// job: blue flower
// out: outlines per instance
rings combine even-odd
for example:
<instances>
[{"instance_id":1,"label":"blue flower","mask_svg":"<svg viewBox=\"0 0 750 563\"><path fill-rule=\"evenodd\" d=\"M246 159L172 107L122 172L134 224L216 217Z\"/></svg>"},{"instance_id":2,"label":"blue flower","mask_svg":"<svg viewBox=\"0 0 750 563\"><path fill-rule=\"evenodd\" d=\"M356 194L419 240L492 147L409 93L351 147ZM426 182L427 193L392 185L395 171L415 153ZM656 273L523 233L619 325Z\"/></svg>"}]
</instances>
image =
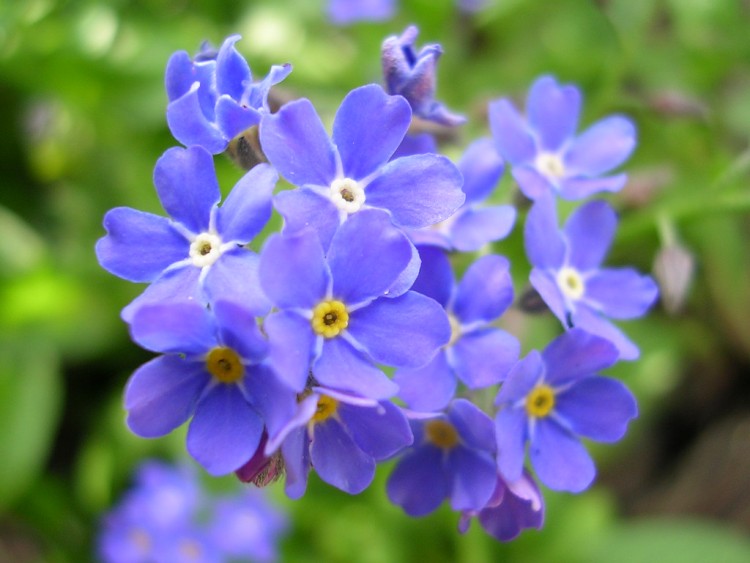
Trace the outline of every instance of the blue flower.
<instances>
[{"instance_id":1,"label":"blue flower","mask_svg":"<svg viewBox=\"0 0 750 563\"><path fill-rule=\"evenodd\" d=\"M414 44L419 32L418 28L412 25L407 28L401 36L390 36L384 40L381 51L383 72L388 93L394 95L401 95L409 102L414 116L425 120L452 127L463 124L466 120L463 116L451 113L443 104L435 100L437 62L443 51L439 44L429 44L422 47L419 52L415 52Z\"/></svg>"},{"instance_id":2,"label":"blue flower","mask_svg":"<svg viewBox=\"0 0 750 563\"><path fill-rule=\"evenodd\" d=\"M192 417L187 435L187 447L190 454L212 475L227 474L239 468L251 457L259 445L264 428L291 415L294 411L295 395L278 381L271 369L261 362L265 357L266 345L253 315L248 311L230 302L218 301L212 305L211 312L194 302L144 306L136 312L130 328L133 339L144 348L164 354L141 366L129 379L125 392L125 405L128 427L141 437L156 437L166 435Z\"/></svg>"},{"instance_id":3,"label":"blue flower","mask_svg":"<svg viewBox=\"0 0 750 563\"><path fill-rule=\"evenodd\" d=\"M619 166L629 157L636 145L636 132L632 121L622 116L616 115L600 120L576 138L581 102L581 92L573 85L560 86L552 76L543 76L534 81L527 100L527 118L523 117L508 99L502 99L489 103L490 128L501 154L513 166L512 173L522 192L531 200L550 192L569 200L581 199L601 191L618 192L625 184L627 175L602 176Z\"/></svg>"},{"instance_id":4,"label":"blue flower","mask_svg":"<svg viewBox=\"0 0 750 563\"><path fill-rule=\"evenodd\" d=\"M548 196L536 201L528 215L525 230L526 252L533 266L529 281L565 327L579 327L613 341L620 353L620 359L633 360L639 356L639 349L607 318L632 319L643 315L658 297L658 287L651 277L640 274L632 268L604 268L600 266L613 239L617 222L614 210L605 201L592 201L578 208L568 219L563 230L558 230L555 200Z\"/></svg>"},{"instance_id":5,"label":"blue flower","mask_svg":"<svg viewBox=\"0 0 750 563\"><path fill-rule=\"evenodd\" d=\"M516 538L523 529L530 528L542 529L544 521L544 500L536 484L528 473L524 471L520 479L514 482L507 482L498 474L495 490L489 502L481 510L467 510L462 512L461 519L459 523L459 532L464 533L468 530L472 518L476 516L485 531L500 541L506 542Z\"/></svg>"},{"instance_id":6,"label":"blue flower","mask_svg":"<svg viewBox=\"0 0 750 563\"><path fill-rule=\"evenodd\" d=\"M260 82L254 82L249 65L235 48L235 43L240 39L240 35L232 35L226 39L217 52L204 44L198 55L192 60L186 51L175 52L168 61L165 80L169 103L167 107L167 122L174 137L186 146L199 145L213 154L222 153L233 139L260 122L262 116L269 111L267 99L270 88L284 79L291 71L291 65L273 66L265 79Z\"/></svg>"},{"instance_id":7,"label":"blue flower","mask_svg":"<svg viewBox=\"0 0 750 563\"><path fill-rule=\"evenodd\" d=\"M509 234L514 225L516 217L515 207L508 205L487 206L482 204L493 192L504 170L504 163L497 151L494 142L488 138L482 138L472 143L466 150L458 164L458 168L464 179L462 190L466 196L464 204L452 215L444 221L423 229L410 229L408 233L413 242L418 245L435 245L450 251L471 252L476 251L488 243L503 239Z\"/></svg>"},{"instance_id":8,"label":"blue flower","mask_svg":"<svg viewBox=\"0 0 750 563\"><path fill-rule=\"evenodd\" d=\"M447 157L431 154L416 155L388 161L404 137L411 119L409 104L401 96L389 96L377 84L356 88L345 97L334 119L332 141L328 136L319 117L309 100L302 99L287 104L278 112L265 118L260 127L260 139L268 160L287 181L302 188L280 192L273 202L285 220L285 232L294 232L311 226L317 229L325 248L339 224L363 209L372 208L387 211L395 225L416 228L428 226L448 218L463 202L465 197L461 190L462 177Z\"/></svg>"},{"instance_id":9,"label":"blue flower","mask_svg":"<svg viewBox=\"0 0 750 563\"><path fill-rule=\"evenodd\" d=\"M516 365L499 391L495 402L499 409L495 419L498 453L498 470L507 481L514 482L522 477L526 446L528 442L530 459L540 481L551 489L579 492L591 485L595 475L595 465L578 436L601 442L614 442L622 438L626 431L628 422L637 415L636 401L628 389L618 381L595 373L614 364L619 353L609 341L579 329L572 329L552 341L543 352L533 351Z\"/></svg>"},{"instance_id":10,"label":"blue flower","mask_svg":"<svg viewBox=\"0 0 750 563\"><path fill-rule=\"evenodd\" d=\"M339 25L347 25L359 21L382 21L390 19L394 15L396 7L396 0L328 0L328 14L332 22Z\"/></svg>"},{"instance_id":11,"label":"blue flower","mask_svg":"<svg viewBox=\"0 0 750 563\"><path fill-rule=\"evenodd\" d=\"M435 301L411 290L391 298L391 289L412 262L412 246L404 234L391 225L386 214L371 210L357 213L337 230L326 253L316 233L308 229L292 236L277 234L270 237L261 254L260 273L261 285L277 309L265 319L263 327L269 339L269 360L281 379L298 392L304 389L311 369L320 386L377 400L393 396L398 387L374 364L378 363L398 367L416 367L426 363L450 338L450 327L445 312Z\"/></svg>"},{"instance_id":12,"label":"blue flower","mask_svg":"<svg viewBox=\"0 0 750 563\"><path fill-rule=\"evenodd\" d=\"M166 151L155 166L154 181L160 199L171 219L125 207L116 208L105 214L104 225L108 234L97 242L96 251L100 264L108 271L129 281L151 283L144 293L123 311L123 317L130 323L137 308L150 303L191 298L201 301L227 296L244 303L258 315L266 314L269 305L257 282L257 255L243 247L261 231L272 214L271 196L277 180L276 172L267 164L260 165L247 173L239 180L222 206L218 206L221 197L211 155L200 147L174 148Z\"/></svg>"},{"instance_id":13,"label":"blue flower","mask_svg":"<svg viewBox=\"0 0 750 563\"><path fill-rule=\"evenodd\" d=\"M399 459L387 482L387 494L392 503L400 505L409 516L420 516L428 514L438 508L444 499L449 498L453 510L476 510L485 507L496 487L495 442L492 421L488 416L466 399L456 399L449 407L445 413L425 419L411 419L414 443Z\"/></svg>"},{"instance_id":14,"label":"blue flower","mask_svg":"<svg viewBox=\"0 0 750 563\"><path fill-rule=\"evenodd\" d=\"M440 409L446 406L455 394L457 379L471 389L479 389L501 382L519 358L520 344L514 336L492 325L505 311L513 301L513 288L507 259L497 255L487 255L480 258L468 268L460 284L455 283L450 262L443 251L434 247L419 247L422 265L412 289L434 299L445 308L451 323L452 333L450 341L427 365L417 368L396 370L394 379L400 388L399 395L411 408L426 411Z\"/></svg>"}]
</instances>

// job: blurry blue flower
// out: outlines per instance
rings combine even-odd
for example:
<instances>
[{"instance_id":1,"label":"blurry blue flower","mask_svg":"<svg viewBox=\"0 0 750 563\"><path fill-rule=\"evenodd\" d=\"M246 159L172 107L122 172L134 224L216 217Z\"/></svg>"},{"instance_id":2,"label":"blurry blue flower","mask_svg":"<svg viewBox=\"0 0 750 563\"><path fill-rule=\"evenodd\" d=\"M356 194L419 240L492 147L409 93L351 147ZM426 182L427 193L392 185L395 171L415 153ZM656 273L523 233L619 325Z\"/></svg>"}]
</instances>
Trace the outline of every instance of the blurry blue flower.
<instances>
[{"instance_id":1,"label":"blurry blue flower","mask_svg":"<svg viewBox=\"0 0 750 563\"><path fill-rule=\"evenodd\" d=\"M389 401L375 401L315 386L301 394L297 413L284 428L269 441L266 449L269 453L280 446L286 469L286 493L292 498L299 498L305 493L310 467L314 468L322 480L350 494L356 494L368 487L374 478L376 462L390 457L411 443L413 439L409 424L401 410Z\"/></svg>"},{"instance_id":2,"label":"blurry blue flower","mask_svg":"<svg viewBox=\"0 0 750 563\"><path fill-rule=\"evenodd\" d=\"M466 120L463 116L451 113L443 104L435 100L437 62L443 51L439 44L427 44L416 53L414 46L419 31L417 27L412 25L407 28L401 36L390 36L384 40L381 51L382 65L388 94L403 96L409 103L415 117L447 126L455 126L463 124Z\"/></svg>"},{"instance_id":3,"label":"blurry blue flower","mask_svg":"<svg viewBox=\"0 0 750 563\"><path fill-rule=\"evenodd\" d=\"M513 166L512 173L522 192L532 200L545 193L551 192L570 200L581 199L601 191L619 191L625 184L627 175L602 176L619 166L629 157L636 145L636 130L631 120L617 115L600 120L576 138L582 95L577 87L570 85L559 85L552 76L542 76L535 81L530 90L527 102L527 118L523 117L508 99L502 99L489 103L490 127L500 153Z\"/></svg>"},{"instance_id":4,"label":"blurry blue flower","mask_svg":"<svg viewBox=\"0 0 750 563\"><path fill-rule=\"evenodd\" d=\"M410 107L401 96L389 96L378 85L368 85L354 90L345 97L335 117L332 141L328 136L319 117L309 100L303 99L286 104L280 111L264 119L260 128L260 139L268 159L285 179L301 189L280 192L273 202L285 220L285 232L294 232L310 226L317 228L325 248L339 224L362 209L373 208L387 211L395 225L416 228L428 226L448 218L463 202L465 197L461 190L461 175L450 160L430 153L389 160L407 132L411 118Z\"/></svg>"},{"instance_id":5,"label":"blurry blue flower","mask_svg":"<svg viewBox=\"0 0 750 563\"><path fill-rule=\"evenodd\" d=\"M449 407L445 413L425 419L410 420L415 442L399 459L387 482L387 494L392 503L400 505L409 516L423 516L437 509L444 499L449 498L453 510L477 510L487 505L496 486L495 441L491 418L466 399L456 399Z\"/></svg>"},{"instance_id":6,"label":"blurry blue flower","mask_svg":"<svg viewBox=\"0 0 750 563\"><path fill-rule=\"evenodd\" d=\"M261 254L260 277L262 286L277 309L265 319L263 327L269 339L269 360L281 379L298 392L305 388L310 370L322 387L378 400L393 396L398 387L374 364L378 363L398 367L416 367L429 361L450 336L449 322L443 309L431 299L410 290L391 298L390 289L412 263L412 245L403 233L391 225L387 214L370 209L354 215L337 230L326 253L315 231L308 230L292 235L275 234L269 238ZM407 288L416 275L414 271Z\"/></svg>"},{"instance_id":7,"label":"blurry blue flower","mask_svg":"<svg viewBox=\"0 0 750 563\"><path fill-rule=\"evenodd\" d=\"M279 383L270 368L260 362L265 358L266 343L261 335L254 316L248 311L230 302L218 301L213 304L210 312L202 306L193 302L145 306L136 312L131 327L132 338L144 348L164 354L143 365L131 376L125 391L125 405L128 427L141 437L156 437L166 435L192 417L187 436L187 448L191 455L212 475L228 474L242 466L257 449L265 427L294 413L295 395Z\"/></svg>"},{"instance_id":8,"label":"blurry blue flower","mask_svg":"<svg viewBox=\"0 0 750 563\"><path fill-rule=\"evenodd\" d=\"M438 223L422 229L409 229L408 234L414 243L420 245L435 245L447 250L457 250L461 252L470 252L479 250L485 244L503 239L509 234L514 225L516 217L516 209L510 205L487 206L482 204L492 193L504 171L504 162L498 153L492 140L488 138L482 138L472 143L466 150L458 164L458 168L464 179L462 189L466 196L464 204L450 217Z\"/></svg>"},{"instance_id":9,"label":"blurry blue flower","mask_svg":"<svg viewBox=\"0 0 750 563\"><path fill-rule=\"evenodd\" d=\"M499 475L494 493L486 506L479 510L471 510L463 511L459 525L459 532L464 533L468 530L472 518L476 516L485 531L500 541L509 541L516 538L524 528L533 528L541 529L544 521L544 502L541 493L531 477L525 470L520 479L514 482L507 482Z\"/></svg>"},{"instance_id":10,"label":"blurry blue flower","mask_svg":"<svg viewBox=\"0 0 750 563\"><path fill-rule=\"evenodd\" d=\"M526 445L528 441L530 459L540 481L551 489L579 492L587 488L594 479L596 467L578 436L601 442L614 442L622 438L626 431L628 422L638 414L634 397L621 382L595 373L614 364L619 353L609 341L579 329L572 329L551 342L542 353L533 351L516 365L499 391L495 402L499 409L495 419L498 453L498 468L507 482L514 482L522 477Z\"/></svg>"},{"instance_id":11,"label":"blurry blue flower","mask_svg":"<svg viewBox=\"0 0 750 563\"><path fill-rule=\"evenodd\" d=\"M393 378L399 386L399 395L411 408L424 411L440 409L446 406L455 394L457 379L471 389L479 389L501 382L518 359L520 348L518 340L508 333L491 325L513 302L513 288L507 259L497 255L487 255L480 258L467 269L460 284L455 283L450 262L443 251L434 247L420 247L421 269L412 289L434 299L445 308L451 323L452 333L450 341L427 365L417 368L397 370Z\"/></svg>"},{"instance_id":12,"label":"blurry blue flower","mask_svg":"<svg viewBox=\"0 0 750 563\"><path fill-rule=\"evenodd\" d=\"M175 52L168 61L165 80L169 103L167 107L167 122L174 137L186 146L199 145L213 154L223 153L231 140L260 122L261 116L269 111L267 99L270 88L284 79L291 71L291 65L273 66L265 79L260 82L254 82L249 65L235 48L235 43L240 39L240 35L232 35L225 40L219 50L215 52L205 43L197 56L192 60L186 51Z\"/></svg>"},{"instance_id":13,"label":"blurry blue flower","mask_svg":"<svg viewBox=\"0 0 750 563\"><path fill-rule=\"evenodd\" d=\"M160 199L171 219L125 207L111 209L103 220L108 234L97 242L96 251L100 264L108 271L129 281L151 283L144 293L123 310L123 318L130 323L137 308L150 303L191 298L202 302L227 296L242 302L260 316L269 309L268 301L260 290L257 279L257 255L243 247L261 231L272 214L271 196L277 180L277 174L268 164L260 165L245 174L237 183L222 206L218 206L221 196L211 155L200 147L182 148L175 147L166 151L155 165L154 182Z\"/></svg>"},{"instance_id":14,"label":"blurry blue flower","mask_svg":"<svg viewBox=\"0 0 750 563\"><path fill-rule=\"evenodd\" d=\"M332 22L339 25L347 25L359 21L382 21L390 19L394 15L396 7L396 0L328 0L328 14Z\"/></svg>"},{"instance_id":15,"label":"blurry blue flower","mask_svg":"<svg viewBox=\"0 0 750 563\"><path fill-rule=\"evenodd\" d=\"M592 201L578 208L568 219L563 230L558 229L555 202L552 197L546 196L537 200L528 215L525 227L526 252L533 267L530 277L531 283L552 311L566 327L579 327L608 339L615 344L620 353L620 359L633 360L639 356L639 351L635 344L607 319L632 319L643 315L654 302L658 294L658 287L650 276L642 275L632 268L604 268L600 267L614 236L617 220L614 210L605 201Z\"/></svg>"}]
</instances>

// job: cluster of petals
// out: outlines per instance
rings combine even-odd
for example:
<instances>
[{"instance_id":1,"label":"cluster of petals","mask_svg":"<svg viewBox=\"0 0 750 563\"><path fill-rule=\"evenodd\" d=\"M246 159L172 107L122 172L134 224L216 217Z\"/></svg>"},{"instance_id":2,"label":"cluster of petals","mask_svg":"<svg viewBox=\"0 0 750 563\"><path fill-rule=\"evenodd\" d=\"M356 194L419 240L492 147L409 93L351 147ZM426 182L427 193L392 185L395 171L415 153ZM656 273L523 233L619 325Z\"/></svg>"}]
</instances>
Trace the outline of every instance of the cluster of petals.
<instances>
[{"instance_id":1,"label":"cluster of petals","mask_svg":"<svg viewBox=\"0 0 750 563\"><path fill-rule=\"evenodd\" d=\"M512 167L512 174L524 194L531 200L551 192L565 199L574 200L581 199L602 191L615 192L624 186L627 178L625 174L605 175L618 167L629 157L636 145L636 132L633 122L624 116L614 115L598 121L577 137L576 133L581 107L581 92L574 85L560 85L552 76L542 76L533 83L527 99L525 118L509 99L502 99L491 102L489 106L490 127L500 153Z\"/></svg>"}]
</instances>

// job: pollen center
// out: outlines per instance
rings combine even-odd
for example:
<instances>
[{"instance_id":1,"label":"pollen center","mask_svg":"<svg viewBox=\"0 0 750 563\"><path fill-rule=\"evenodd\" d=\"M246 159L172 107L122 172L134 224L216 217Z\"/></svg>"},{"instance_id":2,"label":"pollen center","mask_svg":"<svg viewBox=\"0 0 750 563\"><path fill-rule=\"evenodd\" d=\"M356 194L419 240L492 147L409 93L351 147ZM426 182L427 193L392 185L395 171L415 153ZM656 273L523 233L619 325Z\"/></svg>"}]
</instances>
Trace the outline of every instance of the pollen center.
<instances>
[{"instance_id":1,"label":"pollen center","mask_svg":"<svg viewBox=\"0 0 750 563\"><path fill-rule=\"evenodd\" d=\"M459 443L459 436L454 426L447 421L438 419L428 421L425 425L425 439L440 448L448 449L452 448Z\"/></svg>"},{"instance_id":2,"label":"pollen center","mask_svg":"<svg viewBox=\"0 0 750 563\"><path fill-rule=\"evenodd\" d=\"M542 384L535 387L529 394L526 399L526 410L528 415L534 417L545 417L553 410L555 403L555 394L552 388L547 385Z\"/></svg>"},{"instance_id":3,"label":"pollen center","mask_svg":"<svg viewBox=\"0 0 750 563\"><path fill-rule=\"evenodd\" d=\"M557 275L557 283L564 295L569 298L575 300L579 299L583 296L585 288L583 278L577 270L569 267L565 267L560 270Z\"/></svg>"},{"instance_id":4,"label":"pollen center","mask_svg":"<svg viewBox=\"0 0 750 563\"><path fill-rule=\"evenodd\" d=\"M330 199L336 206L340 210L350 214L354 213L360 210L365 201L365 193L363 188L355 180L348 178L335 179L330 188Z\"/></svg>"},{"instance_id":5,"label":"pollen center","mask_svg":"<svg viewBox=\"0 0 750 563\"><path fill-rule=\"evenodd\" d=\"M206 359L206 367L210 374L221 382L226 383L232 383L236 382L242 378L244 374L244 367L239 356L233 349L225 347L215 347L209 353Z\"/></svg>"},{"instance_id":6,"label":"pollen center","mask_svg":"<svg viewBox=\"0 0 750 563\"><path fill-rule=\"evenodd\" d=\"M566 173L564 165L561 158L557 154L545 152L538 154L535 160L535 166L541 173L548 177L555 179L562 178Z\"/></svg>"},{"instance_id":7,"label":"pollen center","mask_svg":"<svg viewBox=\"0 0 750 563\"><path fill-rule=\"evenodd\" d=\"M319 423L324 421L337 413L338 401L328 396L323 395L318 400L316 411L312 418L312 422Z\"/></svg>"},{"instance_id":8,"label":"pollen center","mask_svg":"<svg viewBox=\"0 0 750 563\"><path fill-rule=\"evenodd\" d=\"M313 311L313 316L311 321L314 332L327 338L332 338L336 336L348 326L349 322L349 315L345 305L341 301L332 300L322 302L317 305Z\"/></svg>"},{"instance_id":9,"label":"pollen center","mask_svg":"<svg viewBox=\"0 0 750 563\"><path fill-rule=\"evenodd\" d=\"M200 233L190 245L189 255L194 265L201 268L212 264L218 259L221 254L221 249L222 241L218 236L210 233Z\"/></svg>"}]
</instances>

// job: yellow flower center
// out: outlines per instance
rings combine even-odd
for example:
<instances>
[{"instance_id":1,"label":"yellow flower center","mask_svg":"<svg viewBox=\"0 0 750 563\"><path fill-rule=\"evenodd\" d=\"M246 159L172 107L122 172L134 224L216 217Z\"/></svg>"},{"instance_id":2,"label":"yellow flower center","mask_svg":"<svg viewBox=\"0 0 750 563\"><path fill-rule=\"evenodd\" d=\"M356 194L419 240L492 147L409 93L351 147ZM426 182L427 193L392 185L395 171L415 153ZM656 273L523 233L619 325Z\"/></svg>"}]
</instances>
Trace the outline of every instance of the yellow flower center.
<instances>
[{"instance_id":1,"label":"yellow flower center","mask_svg":"<svg viewBox=\"0 0 750 563\"><path fill-rule=\"evenodd\" d=\"M312 321L311 321L314 332L327 338L333 338L348 327L349 319L349 315L345 305L339 301L333 300L319 303L313 311Z\"/></svg>"},{"instance_id":2,"label":"yellow flower center","mask_svg":"<svg viewBox=\"0 0 750 563\"><path fill-rule=\"evenodd\" d=\"M312 418L312 423L318 423L323 422L332 416L336 414L338 406L338 401L328 396L323 395L319 398L315 413Z\"/></svg>"},{"instance_id":3,"label":"yellow flower center","mask_svg":"<svg viewBox=\"0 0 750 563\"><path fill-rule=\"evenodd\" d=\"M529 416L541 418L546 416L553 410L555 403L555 394L553 389L547 385L542 384L535 387L529 394L526 399L526 411Z\"/></svg>"},{"instance_id":4,"label":"yellow flower center","mask_svg":"<svg viewBox=\"0 0 750 563\"><path fill-rule=\"evenodd\" d=\"M244 373L244 368L239 356L233 349L225 347L216 347L211 350L206 359L206 367L210 374L223 383L235 383L243 377Z\"/></svg>"},{"instance_id":5,"label":"yellow flower center","mask_svg":"<svg viewBox=\"0 0 750 563\"><path fill-rule=\"evenodd\" d=\"M568 267L564 267L557 273L557 283L564 295L569 298L575 300L579 299L583 296L585 289L584 281L581 275L576 269Z\"/></svg>"},{"instance_id":6,"label":"yellow flower center","mask_svg":"<svg viewBox=\"0 0 750 563\"><path fill-rule=\"evenodd\" d=\"M446 421L438 419L428 421L425 425L425 436L427 441L441 448L448 449L452 448L458 444L460 440L458 433L453 425Z\"/></svg>"}]
</instances>

